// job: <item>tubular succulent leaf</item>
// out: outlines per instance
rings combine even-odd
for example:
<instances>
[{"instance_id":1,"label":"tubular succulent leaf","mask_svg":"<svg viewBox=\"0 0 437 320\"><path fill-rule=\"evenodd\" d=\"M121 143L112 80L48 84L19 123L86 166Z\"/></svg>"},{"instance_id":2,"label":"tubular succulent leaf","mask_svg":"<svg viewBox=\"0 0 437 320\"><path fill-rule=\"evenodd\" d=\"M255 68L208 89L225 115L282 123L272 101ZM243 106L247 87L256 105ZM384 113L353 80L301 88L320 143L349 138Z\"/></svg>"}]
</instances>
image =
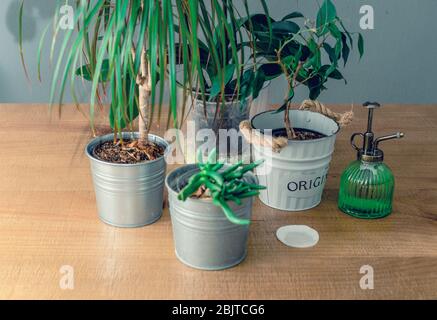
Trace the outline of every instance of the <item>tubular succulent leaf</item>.
<instances>
[{"instance_id":1,"label":"tubular succulent leaf","mask_svg":"<svg viewBox=\"0 0 437 320\"><path fill-rule=\"evenodd\" d=\"M262 162L256 162L245 165L241 161L233 165L222 170L224 163L216 163L216 151L215 149L210 152L206 163L198 163L200 172L190 177L186 186L182 189L178 195L179 200L184 201L189 197L196 193L199 188L203 186L209 191L213 200L213 204L220 207L227 218L233 223L241 225L247 225L251 220L239 218L233 211L228 204L231 201L241 206L242 199L255 196L259 194L259 190L265 189L265 187L257 184L251 184L241 179L245 173L257 167ZM201 155L199 150L198 156L198 160L202 159Z\"/></svg>"}]
</instances>

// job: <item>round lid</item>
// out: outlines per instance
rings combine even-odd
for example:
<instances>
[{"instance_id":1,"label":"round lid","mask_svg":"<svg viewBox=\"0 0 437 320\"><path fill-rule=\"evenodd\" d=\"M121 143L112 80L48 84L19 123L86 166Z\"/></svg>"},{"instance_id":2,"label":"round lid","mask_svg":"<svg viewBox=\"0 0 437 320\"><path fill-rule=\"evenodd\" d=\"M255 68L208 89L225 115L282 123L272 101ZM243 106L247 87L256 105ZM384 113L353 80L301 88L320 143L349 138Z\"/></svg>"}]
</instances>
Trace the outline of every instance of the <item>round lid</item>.
<instances>
[{"instance_id":1,"label":"round lid","mask_svg":"<svg viewBox=\"0 0 437 320\"><path fill-rule=\"evenodd\" d=\"M305 225L288 225L280 227L277 231L276 235L279 241L280 241L287 246L297 248L307 248L315 246L319 240L319 235L317 231L310 227Z\"/></svg>"}]
</instances>

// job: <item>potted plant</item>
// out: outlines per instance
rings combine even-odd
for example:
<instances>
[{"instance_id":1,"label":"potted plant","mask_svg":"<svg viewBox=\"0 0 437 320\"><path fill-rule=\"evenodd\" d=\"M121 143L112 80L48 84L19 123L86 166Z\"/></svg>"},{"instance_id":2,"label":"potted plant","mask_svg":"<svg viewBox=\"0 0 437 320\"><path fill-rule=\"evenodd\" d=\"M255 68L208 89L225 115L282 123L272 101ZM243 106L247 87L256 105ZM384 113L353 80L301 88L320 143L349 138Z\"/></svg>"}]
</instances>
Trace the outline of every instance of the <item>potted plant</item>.
<instances>
[{"instance_id":1,"label":"potted plant","mask_svg":"<svg viewBox=\"0 0 437 320\"><path fill-rule=\"evenodd\" d=\"M275 208L292 211L309 209L319 204L321 197L334 147L336 135L341 125L350 121L351 113L341 115L331 111L315 100L325 88L325 83L330 79L344 79L338 68L341 59L345 66L354 43L353 36L344 26L331 0L325 0L319 10L315 22L308 20L299 12L290 13L278 22L268 16L260 14L249 17L245 25L250 23L258 27L252 29L257 57L259 57L256 77L261 83L266 76L270 79L284 75L288 83L288 88L283 104L278 110L259 114L253 117L250 124L246 122L241 124L249 140L251 136L247 131L253 129L263 132L268 129L278 145L283 146L272 152L271 147L256 143L252 144L255 159L268 159L259 169L258 176L261 184L268 186L266 190L261 192L260 199L266 204ZM306 86L309 90L309 100L305 101L299 110L291 110L291 103L297 86ZM361 57L363 53L363 37L358 33L358 49ZM315 108L317 112L307 111L311 108Z\"/></svg>"},{"instance_id":2,"label":"potted plant","mask_svg":"<svg viewBox=\"0 0 437 320\"><path fill-rule=\"evenodd\" d=\"M166 184L169 194L169 205L172 222L174 239L177 257L185 264L195 268L210 270L219 270L229 268L238 264L245 258L247 250L248 227L250 222L253 197L259 194L259 190L265 188L257 184L257 179L251 172L260 162L244 165L240 162L230 166L226 166L221 162L216 162L216 153L215 148L209 155L207 161L203 164L201 152L198 152L198 163L180 167L169 174L166 179Z\"/></svg>"},{"instance_id":3,"label":"potted plant","mask_svg":"<svg viewBox=\"0 0 437 320\"><path fill-rule=\"evenodd\" d=\"M248 75L253 74L253 70L246 70L238 81L241 81L237 87L237 76L240 72L232 61L232 56L226 57L226 61L224 67L220 65L216 65L211 56L211 52L217 52L213 48L219 44L214 44L210 46L199 39L200 64L202 69L205 86L203 92L198 88L187 89L187 99L183 103L182 108L183 108L188 120L194 122L196 132L201 129L212 129L217 135L219 129L238 129L240 122L249 118L250 105L249 98L252 92L248 89L252 83L252 78ZM229 40L226 38L226 50L230 52ZM223 69L225 77L222 84L220 79ZM243 68L245 63L243 60L238 62ZM219 57L220 64L223 60ZM223 84L223 92L220 91Z\"/></svg>"},{"instance_id":4,"label":"potted plant","mask_svg":"<svg viewBox=\"0 0 437 320\"><path fill-rule=\"evenodd\" d=\"M198 12L204 9L202 1L176 1L174 6L171 0L150 1L124 0L120 1L106 0L82 0L74 2L74 24L78 30L70 29L60 32L60 16L55 14L54 33L52 48L56 46L57 37L62 34L63 38L58 51L55 63L50 96L50 107L55 99L55 93L59 92L59 108L60 112L67 81L71 82L72 95L79 109L76 97L75 77L80 76L92 82L89 110L90 127L95 135L95 107L102 104L105 96L110 98L109 118L113 133L93 139L86 147L86 153L90 160L99 216L106 223L121 227L136 227L152 223L161 217L163 204L163 189L166 167L165 156L170 147L165 140L149 132L156 113L160 116L164 90L164 79L168 80L170 91L169 119L178 128L176 65L182 63L184 70L183 86L193 83L201 71L197 30L204 27L203 21L198 18ZM223 11L228 5L228 1L215 1L216 7ZM216 15L215 19L225 25L229 24L224 15ZM42 46L48 27L43 35L38 56L40 60ZM176 47L179 42L183 48L182 52L176 53ZM138 119L138 131L134 131L134 119ZM23 6L20 11L20 23L22 22ZM176 28L182 31L177 38ZM182 62L176 62L177 54ZM222 36L220 29L216 34ZM20 50L23 58L21 41Z\"/></svg>"},{"instance_id":5,"label":"potted plant","mask_svg":"<svg viewBox=\"0 0 437 320\"><path fill-rule=\"evenodd\" d=\"M181 92L186 90L185 99L179 99L182 105L181 112L194 126L195 135L200 129L212 129L216 139L216 146L220 154L229 160L231 157L242 153L241 145L233 149L225 140L220 147L219 138L219 130L239 130L239 123L249 118L250 109L253 100L257 98L262 88L255 80L256 67L255 56L246 51L246 47L251 47L252 39L247 37L247 30L253 27L249 24L244 27L247 17L241 17L239 12L234 8L233 1L227 1L227 5L223 11L213 5L214 10L207 10L202 2L201 7L200 18L203 22L198 38L200 63L202 72L198 74L199 78L190 87L182 86ZM211 11L223 16L229 23L224 24L212 15ZM183 52L182 43L177 48L177 52ZM267 7L265 1L261 1L266 13ZM249 9L246 2L246 14L249 15ZM224 156L221 147L226 147ZM185 31L177 29L181 35ZM179 62L183 63L183 58L178 58Z\"/></svg>"}]
</instances>

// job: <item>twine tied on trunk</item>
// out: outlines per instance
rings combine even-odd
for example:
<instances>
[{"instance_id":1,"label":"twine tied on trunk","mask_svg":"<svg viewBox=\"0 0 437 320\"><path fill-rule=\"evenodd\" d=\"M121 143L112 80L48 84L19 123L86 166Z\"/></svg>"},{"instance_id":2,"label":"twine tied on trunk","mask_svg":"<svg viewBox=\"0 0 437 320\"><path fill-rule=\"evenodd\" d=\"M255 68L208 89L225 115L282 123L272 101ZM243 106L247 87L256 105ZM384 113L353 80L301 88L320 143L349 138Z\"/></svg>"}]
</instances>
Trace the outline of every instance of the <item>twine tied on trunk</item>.
<instances>
[{"instance_id":1,"label":"twine tied on trunk","mask_svg":"<svg viewBox=\"0 0 437 320\"><path fill-rule=\"evenodd\" d=\"M244 137L249 143L264 147L269 147L275 152L280 152L282 148L288 145L288 137L272 137L270 136L266 137L258 130L253 130L249 121L245 120L239 124L240 131ZM340 127L344 127L348 125L352 122L354 114L352 110L342 113L338 113L331 110L323 104L318 101L312 100L304 100L298 110L307 110L314 109L314 111L324 115L332 119L338 123Z\"/></svg>"}]
</instances>

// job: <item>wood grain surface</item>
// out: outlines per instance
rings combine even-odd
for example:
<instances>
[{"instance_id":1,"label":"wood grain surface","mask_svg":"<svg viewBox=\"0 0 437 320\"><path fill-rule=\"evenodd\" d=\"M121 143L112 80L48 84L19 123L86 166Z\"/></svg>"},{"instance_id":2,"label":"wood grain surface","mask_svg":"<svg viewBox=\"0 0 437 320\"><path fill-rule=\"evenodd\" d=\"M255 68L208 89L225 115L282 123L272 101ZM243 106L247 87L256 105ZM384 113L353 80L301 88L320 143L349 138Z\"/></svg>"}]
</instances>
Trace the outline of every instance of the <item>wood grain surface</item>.
<instances>
[{"instance_id":1,"label":"wood grain surface","mask_svg":"<svg viewBox=\"0 0 437 320\"><path fill-rule=\"evenodd\" d=\"M104 224L98 219L88 160L83 152L85 145L91 136L87 120L72 106L65 106L61 120L54 114L51 120L46 105L5 105L0 105L0 132L3 143L0 153L0 298L5 299L251 299L380 299L437 298L437 106L388 105L377 111L375 117L375 131L380 135L403 130L405 139L384 143L386 162L392 169L396 177L394 213L386 219L369 221L354 219L340 212L336 206L340 173L356 155L349 145L350 133L363 131L366 123L366 113L357 106L355 123L339 133L328 179L321 205L314 209L298 213L289 213L268 208L257 200L254 209L254 221L251 226L248 257L241 265L225 271L211 272L194 270L180 263L175 257L169 213L165 210L162 218L155 224L140 229L119 229ZM286 224L306 224L318 230L321 239L316 247L309 249L293 249L283 246L275 237L276 228ZM374 268L374 290L360 289L360 267L368 264ZM64 290L59 286L62 275L59 270L64 264L74 267L74 290ZM335 111L345 111L348 106L332 106ZM105 115L100 115L98 122L103 123ZM103 127L99 127L99 132L108 131ZM163 126L154 130L162 133Z\"/></svg>"}]
</instances>

